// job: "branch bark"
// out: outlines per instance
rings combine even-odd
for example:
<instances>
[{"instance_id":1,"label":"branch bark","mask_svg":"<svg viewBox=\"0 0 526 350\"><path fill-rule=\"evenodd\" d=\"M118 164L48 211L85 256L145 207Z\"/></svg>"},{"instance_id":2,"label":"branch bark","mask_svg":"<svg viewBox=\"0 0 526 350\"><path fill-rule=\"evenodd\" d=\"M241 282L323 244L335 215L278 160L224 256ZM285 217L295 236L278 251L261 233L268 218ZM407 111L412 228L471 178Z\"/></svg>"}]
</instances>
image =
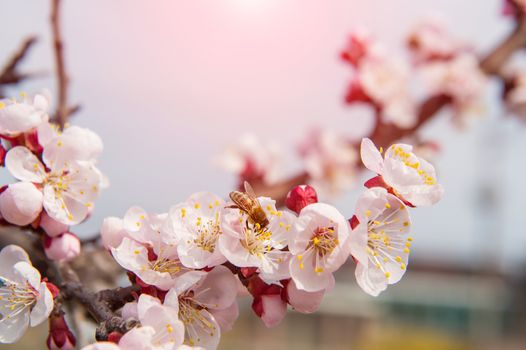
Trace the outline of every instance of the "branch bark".
<instances>
[{"instance_id":1,"label":"branch bark","mask_svg":"<svg viewBox=\"0 0 526 350\"><path fill-rule=\"evenodd\" d=\"M61 13L61 0L52 0L51 5L51 27L52 31L56 78L57 84L57 94L58 94L56 111L53 120L55 122L63 129L70 115L78 111L80 107L78 105L71 107L68 104L68 98L69 78L66 69L64 55L64 46L61 31L60 15Z\"/></svg>"},{"instance_id":2,"label":"branch bark","mask_svg":"<svg viewBox=\"0 0 526 350\"><path fill-rule=\"evenodd\" d=\"M7 62L0 73L0 85L4 85L15 84L20 82L32 76L32 74L26 73L21 73L17 70L19 65L27 55L31 47L37 42L37 38L34 36L30 36L23 41L18 49ZM0 90L0 98L3 97L3 93Z\"/></svg>"}]
</instances>

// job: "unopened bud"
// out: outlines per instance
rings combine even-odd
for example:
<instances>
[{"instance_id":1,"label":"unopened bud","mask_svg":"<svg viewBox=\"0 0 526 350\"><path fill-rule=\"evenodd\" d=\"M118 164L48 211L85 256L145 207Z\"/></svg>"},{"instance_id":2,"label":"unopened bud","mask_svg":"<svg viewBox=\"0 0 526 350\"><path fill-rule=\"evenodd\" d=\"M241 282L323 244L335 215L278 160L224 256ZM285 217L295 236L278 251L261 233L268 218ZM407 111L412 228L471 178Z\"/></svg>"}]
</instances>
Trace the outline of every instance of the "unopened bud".
<instances>
[{"instance_id":1,"label":"unopened bud","mask_svg":"<svg viewBox=\"0 0 526 350\"><path fill-rule=\"evenodd\" d=\"M285 202L287 208L299 214L302 209L308 205L314 203L318 202L317 194L314 188L308 185L301 185L293 188L287 195Z\"/></svg>"}]
</instances>

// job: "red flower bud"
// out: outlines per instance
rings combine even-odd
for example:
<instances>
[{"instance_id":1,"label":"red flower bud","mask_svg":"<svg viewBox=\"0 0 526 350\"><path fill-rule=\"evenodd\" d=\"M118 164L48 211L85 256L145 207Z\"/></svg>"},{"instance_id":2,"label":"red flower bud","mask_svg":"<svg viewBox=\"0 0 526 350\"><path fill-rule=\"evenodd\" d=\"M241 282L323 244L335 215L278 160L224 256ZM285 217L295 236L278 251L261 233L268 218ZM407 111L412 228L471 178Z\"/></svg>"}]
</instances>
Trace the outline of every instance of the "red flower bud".
<instances>
[{"instance_id":1,"label":"red flower bud","mask_svg":"<svg viewBox=\"0 0 526 350\"><path fill-rule=\"evenodd\" d=\"M76 345L76 338L70 330L62 314L57 316L51 316L49 320L49 335L46 342L47 346L49 350L71 350L75 349Z\"/></svg>"},{"instance_id":2,"label":"red flower bud","mask_svg":"<svg viewBox=\"0 0 526 350\"><path fill-rule=\"evenodd\" d=\"M314 188L308 185L301 185L293 188L287 195L285 202L287 208L299 214L300 211L306 206L310 204L318 202L317 194Z\"/></svg>"},{"instance_id":3,"label":"red flower bud","mask_svg":"<svg viewBox=\"0 0 526 350\"><path fill-rule=\"evenodd\" d=\"M112 331L108 336L107 340L110 342L112 342L118 344L123 335L122 333L116 331Z\"/></svg>"}]
</instances>

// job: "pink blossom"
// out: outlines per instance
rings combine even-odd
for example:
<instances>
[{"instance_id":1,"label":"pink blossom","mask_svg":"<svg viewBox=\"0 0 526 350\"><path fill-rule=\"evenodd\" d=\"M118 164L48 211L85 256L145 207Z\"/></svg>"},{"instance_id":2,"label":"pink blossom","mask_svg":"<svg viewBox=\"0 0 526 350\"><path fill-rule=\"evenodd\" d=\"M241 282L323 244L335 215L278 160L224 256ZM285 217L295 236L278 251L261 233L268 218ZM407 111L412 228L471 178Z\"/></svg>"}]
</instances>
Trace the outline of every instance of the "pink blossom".
<instances>
[{"instance_id":1,"label":"pink blossom","mask_svg":"<svg viewBox=\"0 0 526 350\"><path fill-rule=\"evenodd\" d=\"M41 124L38 128L38 143L44 148L50 149L54 153L59 151L52 149L60 147L60 153L66 154L68 158L74 159L78 161L86 161L95 164L103 149L103 143L100 137L94 132L88 129L77 126L68 126L60 133L57 126L46 122Z\"/></svg>"},{"instance_id":2,"label":"pink blossom","mask_svg":"<svg viewBox=\"0 0 526 350\"><path fill-rule=\"evenodd\" d=\"M198 269L206 267L212 267L221 264L227 260L221 253L217 246L218 239L221 234L220 213L226 203L219 197L211 193L205 192L200 192L193 195L185 202L172 207L169 214L169 219L172 225L172 235L168 234L164 236L165 241L169 243L177 243L177 252L182 264L187 267Z\"/></svg>"},{"instance_id":3,"label":"pink blossom","mask_svg":"<svg viewBox=\"0 0 526 350\"><path fill-rule=\"evenodd\" d=\"M163 303L158 299L146 294L141 294L137 303L128 303L126 306L126 313L122 312L125 319L132 317L138 319L142 327L140 328L149 327L148 331L145 330L141 331L145 337L141 340L137 340L151 345L155 344L154 349L175 349L182 344L184 339L185 327L183 323L179 318L179 303L177 294L174 290L170 290L166 295ZM135 338L133 334L126 333L119 342L121 348L126 349L128 344L133 344L129 338Z\"/></svg>"},{"instance_id":4,"label":"pink blossom","mask_svg":"<svg viewBox=\"0 0 526 350\"><path fill-rule=\"evenodd\" d=\"M129 233L124 229L123 220L119 218L115 217L108 217L103 220L101 231L101 237L103 245L107 249L115 248L119 246L125 237L130 237Z\"/></svg>"},{"instance_id":5,"label":"pink blossom","mask_svg":"<svg viewBox=\"0 0 526 350\"><path fill-rule=\"evenodd\" d=\"M311 179L311 184L320 191L333 196L338 194L350 188L355 184L356 170L356 164L358 159L358 155L351 142L332 130L325 130L317 129L312 132L300 146L300 152L304 162L305 168Z\"/></svg>"},{"instance_id":6,"label":"pink blossom","mask_svg":"<svg viewBox=\"0 0 526 350\"><path fill-rule=\"evenodd\" d=\"M361 157L365 167L381 176L386 185L393 189L394 193L414 206L429 206L438 202L441 198L443 194L443 187L438 183L434 167L428 162L412 153L412 146L405 144L395 144L389 147L383 158L381 153L376 147L370 139L364 138L361 144Z\"/></svg>"},{"instance_id":7,"label":"pink blossom","mask_svg":"<svg viewBox=\"0 0 526 350\"><path fill-rule=\"evenodd\" d=\"M408 37L408 44L417 63L434 60L446 60L451 58L462 51L466 50L466 45L455 38L447 30L442 20L438 18L429 18L414 27Z\"/></svg>"},{"instance_id":8,"label":"pink blossom","mask_svg":"<svg viewBox=\"0 0 526 350\"><path fill-rule=\"evenodd\" d=\"M357 73L357 77L362 90L380 109L381 117L385 123L391 123L402 128L408 128L413 126L417 119L415 103L409 90L410 82L410 70L405 61L391 57L382 52L372 56L366 57L360 65Z\"/></svg>"},{"instance_id":9,"label":"pink blossom","mask_svg":"<svg viewBox=\"0 0 526 350\"><path fill-rule=\"evenodd\" d=\"M333 282L333 274L346 260L349 254L347 242L350 231L349 223L337 209L325 203L313 203L302 210L294 227L295 237L288 246L293 256L290 260L290 274L297 288L310 292L316 292L328 288Z\"/></svg>"},{"instance_id":10,"label":"pink blossom","mask_svg":"<svg viewBox=\"0 0 526 350\"><path fill-rule=\"evenodd\" d=\"M411 224L407 208L402 201L383 188L375 187L362 194L358 200L356 207L356 216L352 219L353 230L349 242L350 250L357 263L355 274L358 283L364 291L374 296L386 289L388 284L393 284L399 281L405 272L407 266L412 238L406 235L410 232Z\"/></svg>"},{"instance_id":11,"label":"pink blossom","mask_svg":"<svg viewBox=\"0 0 526 350\"><path fill-rule=\"evenodd\" d=\"M292 227L296 217L289 212L276 210L275 201L266 197L259 197L258 200L270 223L266 227L262 227L257 223L253 223L244 211L237 209L226 208L222 211L221 220L222 235L220 235L218 243L221 253L234 265L240 267L254 267L258 269L261 277L268 281L278 281L289 277L288 264L290 253L284 250L287 245L292 233Z\"/></svg>"},{"instance_id":12,"label":"pink blossom","mask_svg":"<svg viewBox=\"0 0 526 350\"><path fill-rule=\"evenodd\" d=\"M13 343L17 341L22 337L29 326L34 327L45 321L49 316L53 308L53 297L46 284L41 279L40 273L32 265L28 255L23 249L15 245L9 245L0 250L0 296L3 296L0 300L0 343Z\"/></svg>"},{"instance_id":13,"label":"pink blossom","mask_svg":"<svg viewBox=\"0 0 526 350\"><path fill-rule=\"evenodd\" d=\"M102 180L102 175L93 165L68 158L67 150L61 151L61 143L59 142L51 148L45 148L43 154L44 164L27 148L19 146L13 148L6 154L6 167L13 176L22 181L35 183L42 187L43 198L43 205L48 215L55 220L65 224L78 224L87 217L89 209L93 205L93 201L97 198Z\"/></svg>"},{"instance_id":14,"label":"pink blossom","mask_svg":"<svg viewBox=\"0 0 526 350\"><path fill-rule=\"evenodd\" d=\"M21 226L27 225L33 222L38 216L42 210L43 200L42 192L31 183L27 182L20 182L9 185L0 195L0 212L3 218L10 223Z\"/></svg>"},{"instance_id":15,"label":"pink blossom","mask_svg":"<svg viewBox=\"0 0 526 350\"><path fill-rule=\"evenodd\" d=\"M487 90L489 81L485 74L481 71L477 57L473 53L464 52L447 61L439 61L429 63L421 67L421 73L429 94L436 95L444 95L452 99L453 106L455 113L455 121L461 125L466 122L468 118L479 115L484 108L484 100Z\"/></svg>"},{"instance_id":16,"label":"pink blossom","mask_svg":"<svg viewBox=\"0 0 526 350\"><path fill-rule=\"evenodd\" d=\"M79 255L81 247L80 241L74 234L67 232L57 236L51 237L46 235L44 239L44 250L47 257L52 260L59 261L69 261L73 259Z\"/></svg>"},{"instance_id":17,"label":"pink blossom","mask_svg":"<svg viewBox=\"0 0 526 350\"><path fill-rule=\"evenodd\" d=\"M269 184L276 182L281 177L282 161L282 151L280 146L276 143L272 141L265 142L259 139L254 135L250 134L245 134L239 140L238 144L227 147L223 153L215 159L215 162L225 170L240 176L241 179L250 181L259 180Z\"/></svg>"},{"instance_id":18,"label":"pink blossom","mask_svg":"<svg viewBox=\"0 0 526 350\"><path fill-rule=\"evenodd\" d=\"M141 280L162 290L168 290L176 285L183 286L193 285L205 272L188 269L182 265L178 257L176 246L158 245L154 247L138 242L129 238L125 237L119 246L111 249L112 254L116 261L124 268L136 274Z\"/></svg>"},{"instance_id":19,"label":"pink blossom","mask_svg":"<svg viewBox=\"0 0 526 350\"><path fill-rule=\"evenodd\" d=\"M199 346L209 350L213 350L217 348L220 338L221 332L231 329L232 325L238 316L238 309L236 300L237 296L237 282L235 277L225 266L217 266L200 279L200 281L190 287L180 286L175 287L179 296L179 316L185 325L185 343L192 346Z\"/></svg>"},{"instance_id":20,"label":"pink blossom","mask_svg":"<svg viewBox=\"0 0 526 350\"><path fill-rule=\"evenodd\" d=\"M0 134L11 136L15 136L21 133L27 132L43 123L47 121L49 117L47 113L49 106L49 98L44 94L36 94L32 100L26 95L22 93L22 100L18 101L15 99L5 99L0 101Z\"/></svg>"}]
</instances>

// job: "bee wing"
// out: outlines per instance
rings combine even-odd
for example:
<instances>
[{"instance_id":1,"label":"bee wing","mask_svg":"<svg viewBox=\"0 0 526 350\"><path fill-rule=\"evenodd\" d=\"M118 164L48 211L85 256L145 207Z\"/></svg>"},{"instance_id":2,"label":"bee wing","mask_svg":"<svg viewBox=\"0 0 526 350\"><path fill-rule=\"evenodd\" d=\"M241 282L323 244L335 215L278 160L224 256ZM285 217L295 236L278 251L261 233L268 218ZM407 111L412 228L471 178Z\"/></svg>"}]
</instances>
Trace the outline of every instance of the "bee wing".
<instances>
[{"instance_id":1,"label":"bee wing","mask_svg":"<svg viewBox=\"0 0 526 350\"><path fill-rule=\"evenodd\" d=\"M243 207L243 203L241 202L241 198L243 198L244 194L238 191L231 191L229 195L230 199L239 207Z\"/></svg>"},{"instance_id":2,"label":"bee wing","mask_svg":"<svg viewBox=\"0 0 526 350\"><path fill-rule=\"evenodd\" d=\"M246 181L244 181L244 185L245 191L248 195L250 197L253 199L256 199L257 197L251 185Z\"/></svg>"},{"instance_id":3,"label":"bee wing","mask_svg":"<svg viewBox=\"0 0 526 350\"><path fill-rule=\"evenodd\" d=\"M261 205L258 200L256 195L251 185L246 181L244 182L244 186L246 193L250 199L254 207L260 208L262 209Z\"/></svg>"}]
</instances>

